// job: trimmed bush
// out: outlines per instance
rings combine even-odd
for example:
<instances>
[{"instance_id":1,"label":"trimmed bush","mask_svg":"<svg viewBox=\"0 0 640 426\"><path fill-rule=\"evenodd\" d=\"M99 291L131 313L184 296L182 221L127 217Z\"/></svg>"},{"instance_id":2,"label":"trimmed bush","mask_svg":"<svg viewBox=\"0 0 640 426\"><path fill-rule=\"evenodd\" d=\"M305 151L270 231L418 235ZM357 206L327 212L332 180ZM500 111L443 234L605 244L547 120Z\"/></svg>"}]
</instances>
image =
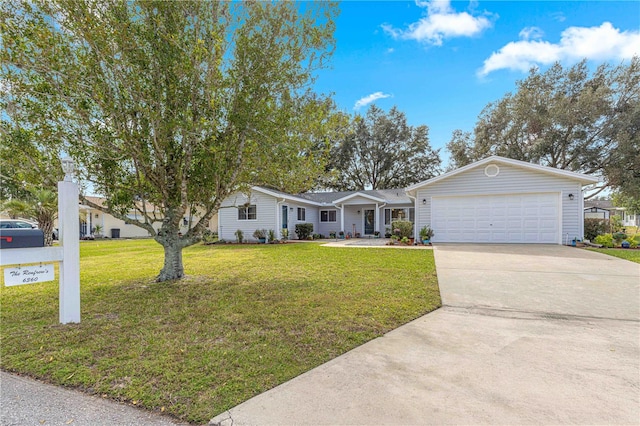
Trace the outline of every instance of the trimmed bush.
<instances>
[{"instance_id":1,"label":"trimmed bush","mask_svg":"<svg viewBox=\"0 0 640 426\"><path fill-rule=\"evenodd\" d=\"M626 234L622 232L617 232L612 234L612 237L616 244L617 245L622 244L620 243L627 238Z\"/></svg>"},{"instance_id":2,"label":"trimmed bush","mask_svg":"<svg viewBox=\"0 0 640 426\"><path fill-rule=\"evenodd\" d=\"M309 236L311 236L313 232L313 224L311 223L303 223L299 224L295 224L295 231L297 235L299 240L307 240Z\"/></svg>"},{"instance_id":3,"label":"trimmed bush","mask_svg":"<svg viewBox=\"0 0 640 426\"><path fill-rule=\"evenodd\" d=\"M406 237L407 238L411 238L413 234L413 223L409 221L398 220L392 222L392 233L401 239Z\"/></svg>"},{"instance_id":4,"label":"trimmed bush","mask_svg":"<svg viewBox=\"0 0 640 426\"><path fill-rule=\"evenodd\" d=\"M594 242L608 248L610 248L614 247L613 235L609 234L603 234L605 235L600 235L595 238Z\"/></svg>"},{"instance_id":5,"label":"trimmed bush","mask_svg":"<svg viewBox=\"0 0 640 426\"><path fill-rule=\"evenodd\" d=\"M607 230L607 221L603 219L592 218L584 219L584 238L588 240L592 241L599 235L605 234Z\"/></svg>"}]
</instances>

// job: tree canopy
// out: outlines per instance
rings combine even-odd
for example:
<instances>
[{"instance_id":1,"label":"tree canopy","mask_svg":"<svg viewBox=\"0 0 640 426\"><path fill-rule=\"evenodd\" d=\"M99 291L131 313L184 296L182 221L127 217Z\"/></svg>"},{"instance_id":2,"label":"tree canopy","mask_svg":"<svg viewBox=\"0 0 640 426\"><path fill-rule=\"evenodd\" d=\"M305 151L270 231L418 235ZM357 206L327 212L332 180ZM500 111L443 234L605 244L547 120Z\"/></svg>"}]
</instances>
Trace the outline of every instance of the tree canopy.
<instances>
[{"instance_id":1,"label":"tree canopy","mask_svg":"<svg viewBox=\"0 0 640 426\"><path fill-rule=\"evenodd\" d=\"M387 112L372 104L364 116L355 115L343 129L340 137L335 140L331 149L331 156L327 171L327 176L319 185L323 187L341 191L352 190L401 188L431 178L439 173L441 161L438 150L433 150L429 144L428 127L424 125L414 127L407 124L406 116L394 106Z\"/></svg>"},{"instance_id":2,"label":"tree canopy","mask_svg":"<svg viewBox=\"0 0 640 426\"><path fill-rule=\"evenodd\" d=\"M603 182L599 189L618 188L623 191L637 191L640 186L640 162L637 155L640 150L640 58L636 57L627 63L615 67L604 63L591 73L585 61L564 69L558 62L544 72L532 68L527 78L517 83L515 93L507 93L502 99L488 104L480 114L473 133L455 130L447 148L451 155L451 167L459 167L492 154L600 176Z\"/></svg>"},{"instance_id":3,"label":"tree canopy","mask_svg":"<svg viewBox=\"0 0 640 426\"><path fill-rule=\"evenodd\" d=\"M0 55L2 65L3 97L15 107L6 127L31 132L45 130L50 148L57 144L79 163L79 178L108 199L104 207L84 202L147 231L165 248L165 262L159 281L183 277L182 248L196 242L224 198L236 189L253 184L264 184L295 192L306 189L324 168L328 147L323 135L333 109L332 101L311 91L316 70L324 66L333 49L334 20L338 10L334 3L314 2L302 5L291 2L163 1L133 1L58 0L9 2L1 5L3 49ZM178 234L182 217L196 211L199 218L185 235ZM155 216L143 209L149 202L161 211L160 230L154 230ZM128 211L137 208L144 219L141 223L127 218ZM43 114L23 113L38 108Z\"/></svg>"}]
</instances>

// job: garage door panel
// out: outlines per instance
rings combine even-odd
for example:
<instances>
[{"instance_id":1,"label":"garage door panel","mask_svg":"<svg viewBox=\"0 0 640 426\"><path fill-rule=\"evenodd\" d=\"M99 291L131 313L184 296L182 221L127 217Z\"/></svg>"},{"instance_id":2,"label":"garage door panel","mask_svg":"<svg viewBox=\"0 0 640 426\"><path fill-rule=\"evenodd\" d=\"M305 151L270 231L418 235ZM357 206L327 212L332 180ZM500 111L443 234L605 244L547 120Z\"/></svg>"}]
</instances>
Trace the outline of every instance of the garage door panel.
<instances>
[{"instance_id":1,"label":"garage door panel","mask_svg":"<svg viewBox=\"0 0 640 426\"><path fill-rule=\"evenodd\" d=\"M559 220L559 194L545 193L541 194L498 195L455 197L433 197L432 202L432 226L435 233L433 242L483 242L504 243L508 242L519 243L558 243L560 230Z\"/></svg>"}]
</instances>

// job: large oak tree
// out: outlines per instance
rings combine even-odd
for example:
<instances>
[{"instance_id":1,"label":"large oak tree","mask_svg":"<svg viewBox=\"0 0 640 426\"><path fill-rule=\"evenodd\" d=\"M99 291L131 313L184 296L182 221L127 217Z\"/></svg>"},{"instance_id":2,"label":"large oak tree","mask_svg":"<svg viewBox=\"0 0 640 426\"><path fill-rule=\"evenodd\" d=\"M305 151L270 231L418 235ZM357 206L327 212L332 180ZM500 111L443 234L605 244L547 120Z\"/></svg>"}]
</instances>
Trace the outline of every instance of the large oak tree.
<instances>
[{"instance_id":1,"label":"large oak tree","mask_svg":"<svg viewBox=\"0 0 640 426\"><path fill-rule=\"evenodd\" d=\"M636 57L629 62L615 67L605 64L590 72L585 60L567 69L557 63L544 72L533 68L527 78L517 83L515 93L508 93L501 99L486 106L479 116L473 133L456 130L447 147L451 155L451 167L459 167L493 154L579 172L594 174L602 178L600 189L611 188L637 193L640 183L640 132L640 58Z\"/></svg>"},{"instance_id":2,"label":"large oak tree","mask_svg":"<svg viewBox=\"0 0 640 426\"><path fill-rule=\"evenodd\" d=\"M341 136L334 141L331 151L331 156L326 176L318 186L343 191L350 190L402 188L433 177L439 173L441 161L438 150L433 150L430 145L427 125L421 125L416 127L408 125L406 116L394 106L386 113L376 105L371 105L364 116L356 115L342 128Z\"/></svg>"},{"instance_id":3,"label":"large oak tree","mask_svg":"<svg viewBox=\"0 0 640 426\"><path fill-rule=\"evenodd\" d=\"M107 198L105 206L90 205L146 230L164 247L165 259L158 281L177 279L183 277L182 249L196 242L225 197L244 185L266 184L290 191L303 191L323 169L328 146L323 141L324 128L333 109L332 100L315 94L310 88L317 69L324 66L333 49L334 20L338 11L335 4L321 2L297 3L281 2L65 0L29 1L4 2L1 8L3 97L20 107L32 102L42 106L43 115L15 114L9 119L11 127L31 131L46 122L52 138L79 163L79 178ZM178 233L182 218L197 209L200 217L184 235ZM142 223L127 218L127 212L137 208L144 219ZM158 219L161 223L157 232L153 225ZM151 204L157 211L145 210Z\"/></svg>"}]
</instances>

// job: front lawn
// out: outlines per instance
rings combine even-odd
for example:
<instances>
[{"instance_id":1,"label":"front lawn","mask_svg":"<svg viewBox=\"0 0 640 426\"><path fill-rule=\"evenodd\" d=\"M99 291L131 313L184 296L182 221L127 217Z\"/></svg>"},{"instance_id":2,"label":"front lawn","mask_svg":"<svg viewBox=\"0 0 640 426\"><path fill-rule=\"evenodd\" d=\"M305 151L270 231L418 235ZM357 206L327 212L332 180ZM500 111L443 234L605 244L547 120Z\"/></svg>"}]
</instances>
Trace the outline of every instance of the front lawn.
<instances>
[{"instance_id":1,"label":"front lawn","mask_svg":"<svg viewBox=\"0 0 640 426\"><path fill-rule=\"evenodd\" d=\"M636 263L640 263L640 249L589 249L591 250L631 261Z\"/></svg>"},{"instance_id":2,"label":"front lawn","mask_svg":"<svg viewBox=\"0 0 640 426\"><path fill-rule=\"evenodd\" d=\"M152 281L162 266L162 248L152 240L93 241L81 243L82 324L58 325L58 282L1 288L0 335L0 368L164 412L191 422L204 423L217 414L391 330L440 306L433 252L428 250L359 249L323 247L314 243L232 246L193 246L184 251L186 277L183 281L159 284Z\"/></svg>"}]
</instances>

